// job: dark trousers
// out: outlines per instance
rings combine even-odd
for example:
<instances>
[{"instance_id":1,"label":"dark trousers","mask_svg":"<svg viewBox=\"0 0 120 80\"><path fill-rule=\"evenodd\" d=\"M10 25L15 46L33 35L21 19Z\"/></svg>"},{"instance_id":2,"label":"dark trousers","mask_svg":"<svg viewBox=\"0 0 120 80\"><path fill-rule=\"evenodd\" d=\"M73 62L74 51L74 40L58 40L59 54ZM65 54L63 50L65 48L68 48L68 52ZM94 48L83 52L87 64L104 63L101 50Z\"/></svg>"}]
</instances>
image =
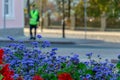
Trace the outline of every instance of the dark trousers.
<instances>
[{"instance_id":1,"label":"dark trousers","mask_svg":"<svg viewBox=\"0 0 120 80\"><path fill-rule=\"evenodd\" d=\"M37 25L30 25L30 36L31 38L34 37L36 38L36 33ZM32 31L32 30L34 29L34 35Z\"/></svg>"}]
</instances>

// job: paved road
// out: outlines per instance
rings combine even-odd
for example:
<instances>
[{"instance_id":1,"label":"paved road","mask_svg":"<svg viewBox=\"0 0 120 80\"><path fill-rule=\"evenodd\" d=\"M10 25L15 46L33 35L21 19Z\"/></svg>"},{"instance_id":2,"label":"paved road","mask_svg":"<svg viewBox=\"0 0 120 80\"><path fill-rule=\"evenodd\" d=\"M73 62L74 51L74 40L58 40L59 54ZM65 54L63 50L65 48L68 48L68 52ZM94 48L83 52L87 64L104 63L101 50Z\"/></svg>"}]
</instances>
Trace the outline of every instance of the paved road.
<instances>
[{"instance_id":1,"label":"paved road","mask_svg":"<svg viewBox=\"0 0 120 80\"><path fill-rule=\"evenodd\" d=\"M101 55L102 59L101 61L105 61L103 60L108 59L110 61L113 59L119 59L117 57L120 53L119 54L120 50L120 49L91 49L93 48L89 49L83 48L85 49L77 48L58 48L58 52L57 50L58 55L66 56L74 54L79 54L79 58L81 61L85 61L88 60L86 56L87 53L91 53L92 51L93 55L92 59L98 60L97 55ZM43 51L49 51L52 49L50 48L45 48L47 49L43 49Z\"/></svg>"},{"instance_id":2,"label":"paved road","mask_svg":"<svg viewBox=\"0 0 120 80\"><path fill-rule=\"evenodd\" d=\"M94 42L95 41L89 42L85 41L77 42L78 41L72 42L73 41L69 42L70 41L66 42L65 41L63 42L59 42L61 41L58 42L54 43L56 42L51 42L51 47L65 48L73 48L86 49L120 49L120 43L116 43L106 42L102 41L104 42L100 41L102 42L98 41ZM18 43L15 41L11 41L5 40L7 41L1 41L0 44L1 47L5 46L11 43ZM25 41L24 44L29 47L32 47L31 43L34 41ZM41 43L43 41L37 41ZM39 46L41 46L40 44Z\"/></svg>"}]
</instances>

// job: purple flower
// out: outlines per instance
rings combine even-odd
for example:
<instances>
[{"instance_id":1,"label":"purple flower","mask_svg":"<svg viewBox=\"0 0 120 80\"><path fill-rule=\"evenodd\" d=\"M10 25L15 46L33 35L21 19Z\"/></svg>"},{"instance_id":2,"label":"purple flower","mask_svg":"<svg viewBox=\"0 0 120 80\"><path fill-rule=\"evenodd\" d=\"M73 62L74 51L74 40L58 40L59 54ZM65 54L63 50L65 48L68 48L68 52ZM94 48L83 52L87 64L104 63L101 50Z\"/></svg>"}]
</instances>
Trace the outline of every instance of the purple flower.
<instances>
[{"instance_id":1,"label":"purple flower","mask_svg":"<svg viewBox=\"0 0 120 80\"><path fill-rule=\"evenodd\" d=\"M32 42L32 44L34 47L38 47L38 43L39 44L37 41L33 41L35 42Z\"/></svg>"},{"instance_id":2,"label":"purple flower","mask_svg":"<svg viewBox=\"0 0 120 80\"><path fill-rule=\"evenodd\" d=\"M100 56L101 55L97 55L98 59Z\"/></svg>"},{"instance_id":3,"label":"purple flower","mask_svg":"<svg viewBox=\"0 0 120 80\"><path fill-rule=\"evenodd\" d=\"M41 35L37 35L37 39L38 37L39 39L43 37Z\"/></svg>"},{"instance_id":4,"label":"purple flower","mask_svg":"<svg viewBox=\"0 0 120 80\"><path fill-rule=\"evenodd\" d=\"M87 79L91 78L91 76L92 75L88 74L86 76Z\"/></svg>"},{"instance_id":5,"label":"purple flower","mask_svg":"<svg viewBox=\"0 0 120 80\"><path fill-rule=\"evenodd\" d=\"M51 45L49 41L43 41L42 46L43 48L50 47L50 45Z\"/></svg>"},{"instance_id":6,"label":"purple flower","mask_svg":"<svg viewBox=\"0 0 120 80\"><path fill-rule=\"evenodd\" d=\"M87 54L86 55L86 56L91 57L93 53L89 53Z\"/></svg>"},{"instance_id":7,"label":"purple flower","mask_svg":"<svg viewBox=\"0 0 120 80\"><path fill-rule=\"evenodd\" d=\"M52 51L54 51L58 50L58 48L52 48Z\"/></svg>"},{"instance_id":8,"label":"purple flower","mask_svg":"<svg viewBox=\"0 0 120 80\"><path fill-rule=\"evenodd\" d=\"M15 40L13 37L9 36L7 38L13 41Z\"/></svg>"}]
</instances>

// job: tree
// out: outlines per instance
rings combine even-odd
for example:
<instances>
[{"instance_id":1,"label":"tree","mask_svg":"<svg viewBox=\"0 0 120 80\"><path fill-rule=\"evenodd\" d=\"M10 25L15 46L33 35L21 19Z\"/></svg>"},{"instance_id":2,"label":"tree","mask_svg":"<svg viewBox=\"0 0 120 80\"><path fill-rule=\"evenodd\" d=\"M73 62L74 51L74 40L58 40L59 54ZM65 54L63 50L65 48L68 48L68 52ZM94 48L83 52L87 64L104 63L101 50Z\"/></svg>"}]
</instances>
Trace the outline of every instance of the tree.
<instances>
[{"instance_id":1,"label":"tree","mask_svg":"<svg viewBox=\"0 0 120 80\"><path fill-rule=\"evenodd\" d=\"M120 9L119 11L120 7L120 3L119 5L120 1L120 0L89 0L88 3L90 4L88 8L88 15L91 16L96 17L101 16L101 30L103 30L103 32L106 28L106 19L109 17L118 17L119 15Z\"/></svg>"},{"instance_id":2,"label":"tree","mask_svg":"<svg viewBox=\"0 0 120 80\"><path fill-rule=\"evenodd\" d=\"M120 0L87 0L87 15L90 17L101 17L101 30L105 30L106 26L106 19L109 17L116 17L120 16L120 3L119 5L120 1ZM76 9L74 9L76 14L80 16L78 17L80 17L84 16L84 0L80 0L79 4L74 8Z\"/></svg>"},{"instance_id":3,"label":"tree","mask_svg":"<svg viewBox=\"0 0 120 80\"><path fill-rule=\"evenodd\" d=\"M109 17L120 17L120 0L112 0L111 2L110 9L111 9L109 13Z\"/></svg>"},{"instance_id":4,"label":"tree","mask_svg":"<svg viewBox=\"0 0 120 80\"><path fill-rule=\"evenodd\" d=\"M70 18L71 12L71 8L72 10L71 3L75 0L64 0L64 4L66 17ZM56 2L58 6L58 11L61 12L62 12L62 5L63 1L61 0L56 0Z\"/></svg>"},{"instance_id":5,"label":"tree","mask_svg":"<svg viewBox=\"0 0 120 80\"><path fill-rule=\"evenodd\" d=\"M76 6L74 4L73 9L73 10L77 16L78 17L83 17L84 15L84 2L81 0L80 1Z\"/></svg>"}]
</instances>

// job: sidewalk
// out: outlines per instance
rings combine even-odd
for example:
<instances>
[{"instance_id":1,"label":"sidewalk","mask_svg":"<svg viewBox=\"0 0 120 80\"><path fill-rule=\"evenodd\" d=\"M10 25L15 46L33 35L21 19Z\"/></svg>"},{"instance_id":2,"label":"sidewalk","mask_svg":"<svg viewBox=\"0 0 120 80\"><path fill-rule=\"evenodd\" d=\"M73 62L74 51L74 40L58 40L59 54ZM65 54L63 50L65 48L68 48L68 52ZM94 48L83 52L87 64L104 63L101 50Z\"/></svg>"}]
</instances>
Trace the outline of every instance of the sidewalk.
<instances>
[{"instance_id":1,"label":"sidewalk","mask_svg":"<svg viewBox=\"0 0 120 80\"><path fill-rule=\"evenodd\" d=\"M37 34L43 35L41 36L44 37L40 40L47 40L51 42L52 43L56 43L60 44L58 43L62 44L60 43L65 44L73 44L77 43L82 44L86 43L86 44L90 43L94 43L109 42L120 43L120 32L108 32L92 31L85 31L87 32L83 31L79 31L69 30L65 30L65 38L62 38L62 30L60 29L43 29L42 33L40 28L37 29ZM24 35L26 36L19 36L13 37L17 40L23 40L27 42L27 41L31 41L29 39L29 28L24 28ZM7 35L6 37L0 37L0 41L7 41L10 39L7 39Z\"/></svg>"},{"instance_id":2,"label":"sidewalk","mask_svg":"<svg viewBox=\"0 0 120 80\"><path fill-rule=\"evenodd\" d=\"M65 30L65 39L62 38L62 30L60 29L43 29L41 33L41 29L39 28L38 28L37 33L42 35L43 37L50 38L60 38L57 40L61 39L65 40L66 39L73 39L84 40L88 40L86 41L91 40L95 41L93 40L104 41L109 42L120 43L120 32L108 32L94 31L88 31L84 32L86 31L81 31L69 30ZM25 28L24 31L26 36L29 36L29 28Z\"/></svg>"}]
</instances>

